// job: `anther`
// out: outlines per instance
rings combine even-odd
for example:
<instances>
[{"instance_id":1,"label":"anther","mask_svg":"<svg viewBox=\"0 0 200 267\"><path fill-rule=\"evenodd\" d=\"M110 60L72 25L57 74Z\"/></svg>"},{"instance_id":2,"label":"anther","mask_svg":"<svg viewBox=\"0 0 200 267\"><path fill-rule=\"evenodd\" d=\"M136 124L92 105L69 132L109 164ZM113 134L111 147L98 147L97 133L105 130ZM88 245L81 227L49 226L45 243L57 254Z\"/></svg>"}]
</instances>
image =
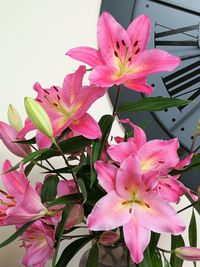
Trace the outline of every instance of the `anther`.
<instances>
[{"instance_id":1,"label":"anther","mask_svg":"<svg viewBox=\"0 0 200 267\"><path fill-rule=\"evenodd\" d=\"M145 202L145 206L149 208L151 207L146 203Z\"/></svg>"},{"instance_id":2,"label":"anther","mask_svg":"<svg viewBox=\"0 0 200 267\"><path fill-rule=\"evenodd\" d=\"M122 43L125 47L126 45L126 44L124 40L122 40Z\"/></svg>"},{"instance_id":3,"label":"anther","mask_svg":"<svg viewBox=\"0 0 200 267\"><path fill-rule=\"evenodd\" d=\"M136 47L138 45L138 41L136 41L133 46Z\"/></svg>"},{"instance_id":4,"label":"anther","mask_svg":"<svg viewBox=\"0 0 200 267\"><path fill-rule=\"evenodd\" d=\"M137 54L140 52L140 48L138 48L134 54L136 55Z\"/></svg>"},{"instance_id":5,"label":"anther","mask_svg":"<svg viewBox=\"0 0 200 267\"><path fill-rule=\"evenodd\" d=\"M166 183L165 184L166 186L170 188L172 187L170 184Z\"/></svg>"},{"instance_id":6,"label":"anther","mask_svg":"<svg viewBox=\"0 0 200 267\"><path fill-rule=\"evenodd\" d=\"M53 105L57 107L59 105L57 103L53 103Z\"/></svg>"},{"instance_id":7,"label":"anther","mask_svg":"<svg viewBox=\"0 0 200 267\"><path fill-rule=\"evenodd\" d=\"M42 103L42 100L38 99L35 100L37 101L41 103Z\"/></svg>"},{"instance_id":8,"label":"anther","mask_svg":"<svg viewBox=\"0 0 200 267\"><path fill-rule=\"evenodd\" d=\"M118 40L116 43L117 49L121 48L120 47Z\"/></svg>"},{"instance_id":9,"label":"anther","mask_svg":"<svg viewBox=\"0 0 200 267\"><path fill-rule=\"evenodd\" d=\"M60 100L60 96L58 95L57 94L57 99Z\"/></svg>"},{"instance_id":10,"label":"anther","mask_svg":"<svg viewBox=\"0 0 200 267\"><path fill-rule=\"evenodd\" d=\"M129 56L128 61L131 62L132 58L130 57Z\"/></svg>"},{"instance_id":11,"label":"anther","mask_svg":"<svg viewBox=\"0 0 200 267\"><path fill-rule=\"evenodd\" d=\"M114 50L114 54L117 58L118 57L118 53L115 51Z\"/></svg>"},{"instance_id":12,"label":"anther","mask_svg":"<svg viewBox=\"0 0 200 267\"><path fill-rule=\"evenodd\" d=\"M44 92L49 95L51 94L46 90L44 88Z\"/></svg>"},{"instance_id":13,"label":"anther","mask_svg":"<svg viewBox=\"0 0 200 267\"><path fill-rule=\"evenodd\" d=\"M132 213L132 208L130 208L129 211L129 213Z\"/></svg>"}]
</instances>

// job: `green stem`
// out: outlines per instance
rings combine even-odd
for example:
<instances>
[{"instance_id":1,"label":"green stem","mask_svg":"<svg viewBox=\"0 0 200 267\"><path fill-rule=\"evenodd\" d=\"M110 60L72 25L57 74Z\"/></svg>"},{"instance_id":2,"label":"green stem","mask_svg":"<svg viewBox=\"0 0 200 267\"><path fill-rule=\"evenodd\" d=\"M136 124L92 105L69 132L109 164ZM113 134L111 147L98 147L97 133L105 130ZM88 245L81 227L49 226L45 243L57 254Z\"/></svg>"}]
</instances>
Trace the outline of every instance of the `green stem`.
<instances>
[{"instance_id":1,"label":"green stem","mask_svg":"<svg viewBox=\"0 0 200 267\"><path fill-rule=\"evenodd\" d=\"M113 114L112 114L114 118L116 115L117 103L118 103L120 91L121 87L120 89L120 85L118 85L117 88L117 92L115 101L113 110Z\"/></svg>"},{"instance_id":2,"label":"green stem","mask_svg":"<svg viewBox=\"0 0 200 267\"><path fill-rule=\"evenodd\" d=\"M76 185L78 192L80 192L76 177L73 171L72 171L67 159L65 155L60 147L54 138L52 136L52 141L53 143L56 147L60 153L66 165L69 169L72 176Z\"/></svg>"},{"instance_id":3,"label":"green stem","mask_svg":"<svg viewBox=\"0 0 200 267\"><path fill-rule=\"evenodd\" d=\"M195 202L183 208L176 213L178 213L182 212L189 208L193 207L198 204L200 204L198 200L197 202Z\"/></svg>"},{"instance_id":4,"label":"green stem","mask_svg":"<svg viewBox=\"0 0 200 267\"><path fill-rule=\"evenodd\" d=\"M171 254L173 252L168 250L167 250L157 247L157 249L165 253L167 253Z\"/></svg>"}]
</instances>

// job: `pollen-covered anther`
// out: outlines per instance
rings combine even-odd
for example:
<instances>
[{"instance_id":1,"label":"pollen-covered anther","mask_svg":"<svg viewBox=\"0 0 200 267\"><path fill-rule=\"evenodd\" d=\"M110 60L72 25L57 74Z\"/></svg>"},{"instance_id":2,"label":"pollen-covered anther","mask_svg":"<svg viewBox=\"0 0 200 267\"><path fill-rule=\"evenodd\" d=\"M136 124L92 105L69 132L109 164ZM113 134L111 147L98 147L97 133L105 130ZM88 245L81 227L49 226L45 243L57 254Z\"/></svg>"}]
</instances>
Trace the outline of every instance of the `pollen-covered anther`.
<instances>
[{"instance_id":1,"label":"pollen-covered anther","mask_svg":"<svg viewBox=\"0 0 200 267\"><path fill-rule=\"evenodd\" d=\"M148 208L150 208L150 205L146 203L145 202L145 206Z\"/></svg>"},{"instance_id":2,"label":"pollen-covered anther","mask_svg":"<svg viewBox=\"0 0 200 267\"><path fill-rule=\"evenodd\" d=\"M125 46L126 46L126 44L124 40L122 40L122 45Z\"/></svg>"},{"instance_id":3,"label":"pollen-covered anther","mask_svg":"<svg viewBox=\"0 0 200 267\"><path fill-rule=\"evenodd\" d=\"M134 46L135 48L138 44L139 43L138 40L134 43L133 47Z\"/></svg>"},{"instance_id":4,"label":"pollen-covered anther","mask_svg":"<svg viewBox=\"0 0 200 267\"><path fill-rule=\"evenodd\" d=\"M117 58L118 56L118 55L117 51L114 51L114 54Z\"/></svg>"},{"instance_id":5,"label":"pollen-covered anther","mask_svg":"<svg viewBox=\"0 0 200 267\"><path fill-rule=\"evenodd\" d=\"M140 48L138 48L134 53L135 55L139 53L140 52Z\"/></svg>"},{"instance_id":6,"label":"pollen-covered anther","mask_svg":"<svg viewBox=\"0 0 200 267\"><path fill-rule=\"evenodd\" d=\"M117 40L116 45L117 49L121 48L120 47L119 42Z\"/></svg>"},{"instance_id":7,"label":"pollen-covered anther","mask_svg":"<svg viewBox=\"0 0 200 267\"><path fill-rule=\"evenodd\" d=\"M51 94L46 90L44 88L44 92L49 95Z\"/></svg>"},{"instance_id":8,"label":"pollen-covered anther","mask_svg":"<svg viewBox=\"0 0 200 267\"><path fill-rule=\"evenodd\" d=\"M58 92L58 88L57 90L56 86L53 86L54 90L57 92Z\"/></svg>"}]
</instances>

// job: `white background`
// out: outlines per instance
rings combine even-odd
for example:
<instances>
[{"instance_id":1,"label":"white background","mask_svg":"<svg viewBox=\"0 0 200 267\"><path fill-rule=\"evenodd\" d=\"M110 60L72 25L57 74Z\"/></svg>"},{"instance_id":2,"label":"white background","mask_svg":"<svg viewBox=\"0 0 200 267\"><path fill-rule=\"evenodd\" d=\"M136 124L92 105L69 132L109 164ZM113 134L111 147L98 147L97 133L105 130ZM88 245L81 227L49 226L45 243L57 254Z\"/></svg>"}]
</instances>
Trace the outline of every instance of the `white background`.
<instances>
[{"instance_id":1,"label":"white background","mask_svg":"<svg viewBox=\"0 0 200 267\"><path fill-rule=\"evenodd\" d=\"M36 81L40 82L43 86L60 85L63 79L66 74L73 71L78 67L79 63L65 56L65 52L71 48L82 45L86 45L96 47L96 25L98 18L101 0L23 0L22 0L0 0L0 120L6 121L7 106L11 103L15 105L25 119L25 113L23 105L23 100L25 96L35 97L35 93L31 87ZM17 241L0 250L0 267L16 267L20 266L19 260L23 254L23 248L19 248L20 242ZM97 120L105 113L111 113L111 107L107 95L95 104L90 110ZM10 159L14 165L18 160L0 142L0 169L5 159ZM6 227L0 230L0 240L2 241L11 234L14 229L11 227ZM190 217L190 211L182 213L183 220L188 224ZM78 266L79 256L82 252L75 258L74 258L69 266L74 267ZM31 178L33 182L39 179L38 171L33 171ZM168 248L169 244L167 235L162 241L162 246ZM121 135L121 129L116 123L114 131L117 135ZM184 199L177 209L189 203ZM192 263L185 263L185 267L193 266Z\"/></svg>"}]
</instances>

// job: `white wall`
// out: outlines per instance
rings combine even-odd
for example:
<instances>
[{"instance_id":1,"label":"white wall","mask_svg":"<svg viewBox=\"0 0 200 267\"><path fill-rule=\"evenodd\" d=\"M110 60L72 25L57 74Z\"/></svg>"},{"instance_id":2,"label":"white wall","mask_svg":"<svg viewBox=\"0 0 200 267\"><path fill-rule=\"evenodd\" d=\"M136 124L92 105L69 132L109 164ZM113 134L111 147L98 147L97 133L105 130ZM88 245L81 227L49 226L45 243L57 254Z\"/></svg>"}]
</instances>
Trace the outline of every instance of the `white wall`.
<instances>
[{"instance_id":1,"label":"white wall","mask_svg":"<svg viewBox=\"0 0 200 267\"><path fill-rule=\"evenodd\" d=\"M96 25L99 13L100 4L101 0L59 0L55 1L51 0L19 0L15 1L11 0L0 0L0 102L0 120L6 121L7 106L11 103L15 105L24 118L25 116L23 101L24 96L30 96L34 98L35 94L31 86L37 81L41 82L43 86L49 86L53 84L61 84L63 79L66 74L76 69L79 63L69 58L64 55L68 49L81 45L87 45L96 47ZM19 261L24 249L18 248L21 242L17 241L0 250L0 267L16 267L20 266ZM111 113L111 108L107 95L97 102L90 110L95 116L98 120L103 113ZM17 160L0 142L0 170L4 160L8 158L15 164ZM13 227L0 229L0 241L4 240L12 231ZM71 263L71 267L78 266L78 256ZM32 174L33 181L38 179L38 174L35 170ZM115 130L115 134L121 134L120 128L116 123ZM188 213L184 213L183 218L187 223L189 218ZM194 266L188 263L183 266ZM162 243L167 244L165 238ZM188 201L184 200L183 205Z\"/></svg>"}]
</instances>

